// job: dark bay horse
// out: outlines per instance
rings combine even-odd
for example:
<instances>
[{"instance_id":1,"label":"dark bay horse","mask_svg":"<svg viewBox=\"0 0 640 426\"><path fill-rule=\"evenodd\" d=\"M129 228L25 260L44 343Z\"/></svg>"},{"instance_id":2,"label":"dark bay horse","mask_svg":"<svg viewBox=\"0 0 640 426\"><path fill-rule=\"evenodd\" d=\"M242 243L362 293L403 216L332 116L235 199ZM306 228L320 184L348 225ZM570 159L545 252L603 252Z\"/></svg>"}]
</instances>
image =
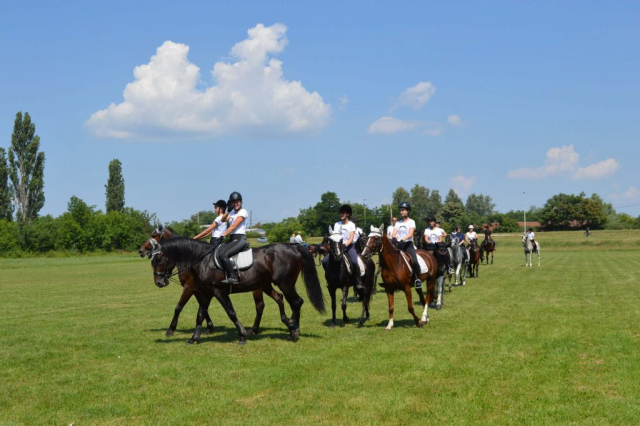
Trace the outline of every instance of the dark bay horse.
<instances>
[{"instance_id":1,"label":"dark bay horse","mask_svg":"<svg viewBox=\"0 0 640 426\"><path fill-rule=\"evenodd\" d=\"M300 333L300 311L304 301L296 292L295 285L301 270L309 299L316 310L321 313L325 311L324 300L314 261L308 250L300 245L274 244L252 249L254 261L253 266L239 273L239 283L232 286L220 282L225 279L224 271L215 268L210 258L211 245L188 238L175 238L166 240L161 244L151 240L153 246L152 255L152 264L155 284L159 287L167 286L173 269L180 271L187 269L192 273L199 294L206 296L198 299L203 312L207 312L212 296L218 300L237 329L239 337L239 344L246 343L247 332L237 317L229 296L231 294L253 291L259 289L269 294L273 290L272 283L276 284L293 310L291 318L281 317L282 322L288 327L291 341L297 341ZM195 333L188 342L197 342L200 336L203 314L199 312Z\"/></svg>"},{"instance_id":2,"label":"dark bay horse","mask_svg":"<svg viewBox=\"0 0 640 426\"><path fill-rule=\"evenodd\" d=\"M179 317L184 307L193 295L198 299L197 288L192 274L189 269L183 269L177 275L180 283L184 290L174 311L174 316L166 333L166 337L173 335L177 327ZM262 288L252 291L256 309L256 315L253 326L248 332L251 334L258 334L262 316L265 307ZM162 223L158 222L157 228L152 233L151 238L158 242L171 238L182 237L169 227L165 227ZM286 318L283 295L272 289L272 292L267 294L277 303L281 317ZM141 257L151 257L152 245L151 239L145 242L140 248L138 252ZM213 332L213 324L207 311L203 313L207 323L207 333ZM211 299L210 294L208 299Z\"/></svg>"},{"instance_id":3,"label":"dark bay horse","mask_svg":"<svg viewBox=\"0 0 640 426\"><path fill-rule=\"evenodd\" d=\"M479 278L478 270L479 272L479 266L481 258L481 251L478 245L476 240L472 240L469 245L469 272L471 278Z\"/></svg>"},{"instance_id":4,"label":"dark bay horse","mask_svg":"<svg viewBox=\"0 0 640 426\"><path fill-rule=\"evenodd\" d=\"M486 260L487 266L489 263L489 253L491 256L491 264L493 264L493 260L495 248L495 242L491 239L485 239L482 244L481 247L481 255L480 260L481 264L484 260L484 256L486 252Z\"/></svg>"},{"instance_id":5,"label":"dark bay horse","mask_svg":"<svg viewBox=\"0 0 640 426\"><path fill-rule=\"evenodd\" d=\"M348 323L349 319L346 313L348 292L350 287L354 287L354 292L358 293L359 299L363 304L361 316L357 325L362 326L370 317L369 306L372 295L375 291L374 277L375 269L375 265L371 259L360 256L365 266L365 275L361 278L365 288L360 292L355 291L355 280L351 275L347 268L346 259L344 258L342 238L341 234L336 232L334 237L330 238L330 249L329 260L325 274L325 278L327 282L332 304L332 317L331 328L335 327L336 321L336 290L342 289L342 301L341 305L343 313L343 319L344 323Z\"/></svg>"},{"instance_id":6,"label":"dark bay horse","mask_svg":"<svg viewBox=\"0 0 640 426\"><path fill-rule=\"evenodd\" d=\"M420 275L420 280L427 282L427 301L421 288L415 288L424 307L422 318L417 317L414 310L412 298L413 279L408 263L411 259L404 260L409 257L394 247L390 239L386 234L383 224L378 230L372 226L363 256L370 256L379 252L380 269L383 280L383 286L387 294L389 305L389 321L386 330L392 330L394 323L394 292L398 290L403 291L406 297L409 311L418 327L422 327L429 322L428 306L432 299L437 283L438 263L432 254L423 250L416 250L417 255L424 260L428 268L428 272ZM412 266L419 268L419 264Z\"/></svg>"}]
</instances>

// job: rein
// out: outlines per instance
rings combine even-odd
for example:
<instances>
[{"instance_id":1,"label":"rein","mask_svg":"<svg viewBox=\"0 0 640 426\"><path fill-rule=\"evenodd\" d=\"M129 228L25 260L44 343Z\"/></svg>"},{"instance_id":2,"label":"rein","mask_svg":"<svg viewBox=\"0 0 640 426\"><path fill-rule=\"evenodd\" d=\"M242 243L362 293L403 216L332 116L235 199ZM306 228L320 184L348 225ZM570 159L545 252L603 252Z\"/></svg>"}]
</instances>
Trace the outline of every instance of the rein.
<instances>
[{"instance_id":1,"label":"rein","mask_svg":"<svg viewBox=\"0 0 640 426\"><path fill-rule=\"evenodd\" d=\"M205 251L193 262L189 262L187 267L183 269L177 268L177 271L173 272L167 272L159 273L154 270L154 276L161 276L168 280L171 280L171 278L179 274L183 271L192 267L196 265L201 261L217 247L217 246L209 248ZM163 253L160 251L153 254L152 259L157 255Z\"/></svg>"}]
</instances>

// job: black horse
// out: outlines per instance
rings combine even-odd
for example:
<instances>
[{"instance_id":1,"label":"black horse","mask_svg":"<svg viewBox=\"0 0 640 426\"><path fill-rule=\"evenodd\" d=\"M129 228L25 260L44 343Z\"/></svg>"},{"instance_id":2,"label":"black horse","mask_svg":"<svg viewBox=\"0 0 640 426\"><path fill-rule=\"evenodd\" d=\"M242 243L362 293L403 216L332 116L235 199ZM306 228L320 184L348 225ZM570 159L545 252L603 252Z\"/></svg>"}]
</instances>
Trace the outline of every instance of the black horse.
<instances>
[{"instance_id":1,"label":"black horse","mask_svg":"<svg viewBox=\"0 0 640 426\"><path fill-rule=\"evenodd\" d=\"M197 300L200 296L194 279L190 269L182 269L177 275L179 281L183 288L182 294L175 308L173 317L169 327L166 332L166 336L173 335L177 327L179 317L184 307L193 295ZM139 255L142 257L148 256L150 259L153 248L151 240L158 242L171 238L183 237L171 228L158 223L157 227L153 232L150 239L143 243L139 250ZM256 315L253 326L249 331L250 334L258 334L262 316L265 306L262 288L253 291L253 295L256 311ZM267 294L277 303L282 318L286 318L283 295L272 288L272 292ZM213 324L208 312L203 312L204 317L207 322L207 333L213 333ZM212 295L204 296L201 297L207 297L209 301Z\"/></svg>"},{"instance_id":2,"label":"black horse","mask_svg":"<svg viewBox=\"0 0 640 426\"><path fill-rule=\"evenodd\" d=\"M306 248L299 245L275 244L252 249L254 261L252 268L240 272L240 282L233 285L221 284L225 277L224 271L215 268L210 258L211 245L188 238L176 238L167 240L161 244L153 242L152 261L155 284L159 287L167 286L174 267L180 271L189 270L193 276L199 293L204 296L198 300L201 307L196 324L196 330L189 343L198 342L201 332L201 323L213 296L218 300L237 329L239 337L239 344L246 343L247 332L237 317L229 296L232 293L239 293L253 291L259 289L271 295L273 291L272 283L276 284L293 310L291 319L281 316L282 322L286 325L290 333L290 340L297 341L300 333L300 312L303 301L296 291L295 285L301 270L309 299L316 310L321 313L325 312L324 300L313 258Z\"/></svg>"},{"instance_id":3,"label":"black horse","mask_svg":"<svg viewBox=\"0 0 640 426\"><path fill-rule=\"evenodd\" d=\"M343 320L346 324L350 321L346 314L347 300L349 287L353 287L359 299L363 304L361 316L357 325L361 326L370 318L369 309L369 305L372 295L375 291L374 280L375 266L370 257L365 258L360 255L357 255L362 259L365 266L365 275L361 278L365 288L359 292L355 290L355 279L348 270L345 257L343 254L343 246L342 239L338 240L336 237L336 240L330 239L330 244L329 261L325 273L325 277L331 298L332 306L332 317L331 328L335 327L336 321L336 293L337 289L342 289L342 302Z\"/></svg>"}]
</instances>

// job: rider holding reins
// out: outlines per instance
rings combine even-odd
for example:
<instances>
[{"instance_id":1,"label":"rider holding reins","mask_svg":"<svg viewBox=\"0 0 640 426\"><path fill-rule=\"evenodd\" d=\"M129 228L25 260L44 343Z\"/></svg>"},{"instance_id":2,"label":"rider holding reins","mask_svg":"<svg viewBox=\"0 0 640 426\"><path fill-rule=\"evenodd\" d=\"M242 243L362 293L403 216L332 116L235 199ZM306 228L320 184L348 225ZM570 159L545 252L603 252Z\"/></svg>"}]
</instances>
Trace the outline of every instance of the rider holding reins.
<instances>
[{"instance_id":1,"label":"rider holding reins","mask_svg":"<svg viewBox=\"0 0 640 426\"><path fill-rule=\"evenodd\" d=\"M392 242L396 245L398 249L407 253L410 257L412 261L413 269L414 286L421 289L420 268L413 242L414 234L416 227L415 221L409 217L411 209L410 203L402 201L398 207L402 218L395 224L392 236Z\"/></svg>"},{"instance_id":2,"label":"rider holding reins","mask_svg":"<svg viewBox=\"0 0 640 426\"><path fill-rule=\"evenodd\" d=\"M227 274L227 278L221 282L228 284L238 284L238 272L234 268L229 258L245 250L249 245L246 238L246 226L247 228L246 218L249 216L247 210L242 207L243 203L241 194L237 192L232 192L229 197L228 206L233 207L231 211L222 218L222 220L228 219L229 226L222 234L219 238L223 238L230 234L229 243L220 249L219 257L222 265Z\"/></svg>"},{"instance_id":3,"label":"rider holding reins","mask_svg":"<svg viewBox=\"0 0 640 426\"><path fill-rule=\"evenodd\" d=\"M220 242L219 238L222 234L227 228L227 222L222 221L227 205L227 203L223 200L218 200L214 205L214 212L216 215L216 217L211 225L199 234L194 237L195 240L199 240L211 234L212 236L210 242L212 244L216 244Z\"/></svg>"},{"instance_id":4,"label":"rider holding reins","mask_svg":"<svg viewBox=\"0 0 640 426\"><path fill-rule=\"evenodd\" d=\"M350 219L352 212L352 208L348 205L342 205L339 210L341 220L335 223L334 228L334 232L339 232L342 236L342 240L345 247L343 252L348 255L352 266L356 281L356 290L363 290L364 286L361 279L361 273L358 261L358 255L355 248L355 240L356 226ZM325 270L327 269L329 262L329 254L322 260L322 264Z\"/></svg>"}]
</instances>

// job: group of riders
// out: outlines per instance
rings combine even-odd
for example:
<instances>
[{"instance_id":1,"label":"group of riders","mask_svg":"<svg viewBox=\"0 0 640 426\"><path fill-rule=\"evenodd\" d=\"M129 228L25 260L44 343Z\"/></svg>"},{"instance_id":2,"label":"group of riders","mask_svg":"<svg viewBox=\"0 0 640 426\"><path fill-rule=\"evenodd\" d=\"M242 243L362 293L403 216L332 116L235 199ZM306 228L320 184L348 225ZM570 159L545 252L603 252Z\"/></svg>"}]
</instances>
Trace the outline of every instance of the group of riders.
<instances>
[{"instance_id":1,"label":"group of riders","mask_svg":"<svg viewBox=\"0 0 640 426\"><path fill-rule=\"evenodd\" d=\"M249 247L246 237L248 211L243 208L242 194L233 191L228 201L218 200L214 205L215 220L209 227L193 238L199 240L211 234L211 244L220 245L226 236L230 236L229 242L220 249L218 256L227 276L223 283L238 284L238 273L229 258L245 250ZM400 220L394 217L386 232L395 247L408 254L412 261L415 285L420 286L418 261L415 244L417 238L415 221L411 217L411 204L404 201L398 205ZM361 273L357 257L356 244L364 233L357 225L357 218L352 216L352 207L345 204L339 208L340 220L334 224L333 232L341 234L345 253L350 260L358 289L362 289ZM424 250L433 251L444 247L447 232L440 227L440 221L430 216L427 220L429 226L424 232ZM468 247L477 243L478 237L473 225L469 225L466 233L462 234L460 227L455 227L451 234L451 240L457 240L462 251L465 264L469 261ZM488 243L495 243L491 236L492 232L489 226L484 225L484 240L481 245L483 249ZM535 235L531 227L525 236L535 245ZM326 271L329 260L328 254L321 262ZM453 274L449 258L447 256L446 267Z\"/></svg>"}]
</instances>

